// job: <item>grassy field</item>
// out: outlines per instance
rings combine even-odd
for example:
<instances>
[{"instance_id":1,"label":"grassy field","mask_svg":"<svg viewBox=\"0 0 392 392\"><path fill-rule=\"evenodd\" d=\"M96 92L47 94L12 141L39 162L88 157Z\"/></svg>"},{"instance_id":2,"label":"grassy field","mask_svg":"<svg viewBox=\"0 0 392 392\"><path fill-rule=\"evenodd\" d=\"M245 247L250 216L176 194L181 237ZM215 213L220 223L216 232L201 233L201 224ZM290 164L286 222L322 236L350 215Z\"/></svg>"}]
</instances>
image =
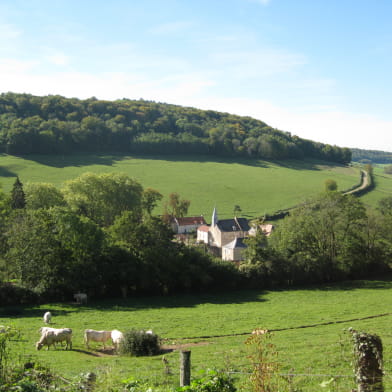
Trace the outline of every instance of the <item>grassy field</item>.
<instances>
[{"instance_id":1,"label":"grassy field","mask_svg":"<svg viewBox=\"0 0 392 392\"><path fill-rule=\"evenodd\" d=\"M361 197L361 200L366 204L375 207L377 206L379 200L386 197L392 196L392 175L386 174L384 171L384 165L378 165L374 167L374 173L375 189Z\"/></svg>"},{"instance_id":2,"label":"grassy field","mask_svg":"<svg viewBox=\"0 0 392 392\"><path fill-rule=\"evenodd\" d=\"M85 172L105 173L110 172L123 172L139 180L143 187L152 187L160 191L165 197L172 192L178 192L184 198L191 200L189 215L204 215L209 222L214 205L216 206L220 218L232 217L235 204L241 206L243 217L255 217L281 209L291 207L324 190L325 180L331 178L337 182L339 190L348 189L359 182L359 173L357 168L348 168L340 166L330 166L311 161L304 162L298 161L270 162L258 160L247 160L213 159L212 157L192 156L177 157L163 156L154 158L137 156L109 155L90 155L86 154L62 156L62 155L16 157L3 154L0 157L0 180L5 191L10 191L17 174L23 183L30 182L50 182L60 187L65 180L75 178ZM163 210L160 206L158 214Z\"/></svg>"},{"instance_id":3,"label":"grassy field","mask_svg":"<svg viewBox=\"0 0 392 392\"><path fill-rule=\"evenodd\" d=\"M0 315L0 324L11 324L20 329L22 333L21 338L12 342L12 350L24 359L32 357L49 366L66 378L73 379L82 372L93 371L100 373L99 380L118 380L130 377L147 380L152 383L174 385L179 383L179 349L190 349L192 353L192 374L195 378L201 370L211 368L234 372L238 385L242 385L250 369L247 349L244 343L253 328L262 327L273 331L272 342L276 345L281 374L293 373L296 390L307 391L325 390L319 384L336 376L333 391L348 391L352 386L351 343L347 328L378 334L383 339L385 368L385 390L392 390L392 337L391 326L392 281L357 281L344 284L276 291L245 291L220 294L186 295L176 296L123 299L92 303L79 307L72 303L58 303L24 308L16 317ZM161 355L139 358L113 355L111 351L103 351L99 345L93 345L90 351L83 346L83 332L84 328L105 329L152 329L165 341L166 355L172 375L165 374ZM36 351L33 344L39 339L38 328L43 326L42 315L47 310L53 312L53 327L70 327L74 330L73 351L52 350Z\"/></svg>"}]
</instances>

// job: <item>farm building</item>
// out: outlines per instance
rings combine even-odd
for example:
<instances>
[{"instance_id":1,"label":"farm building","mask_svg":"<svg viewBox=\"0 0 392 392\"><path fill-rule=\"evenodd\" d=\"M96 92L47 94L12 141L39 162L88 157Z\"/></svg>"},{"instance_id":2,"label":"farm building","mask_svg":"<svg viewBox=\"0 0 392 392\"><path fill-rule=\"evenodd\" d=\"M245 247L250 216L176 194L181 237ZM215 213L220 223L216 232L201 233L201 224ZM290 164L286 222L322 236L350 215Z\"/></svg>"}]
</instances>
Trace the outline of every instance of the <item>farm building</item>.
<instances>
[{"instance_id":1,"label":"farm building","mask_svg":"<svg viewBox=\"0 0 392 392\"><path fill-rule=\"evenodd\" d=\"M258 230L261 230L265 236L269 237L274 229L275 229L275 226L271 224L260 224L260 225L252 227L249 231L249 236L255 236Z\"/></svg>"},{"instance_id":2,"label":"farm building","mask_svg":"<svg viewBox=\"0 0 392 392\"><path fill-rule=\"evenodd\" d=\"M176 234L184 234L188 233L195 232L199 226L206 225L206 223L203 216L198 216L196 217L184 217L178 218L174 217L171 223L171 226L173 230Z\"/></svg>"},{"instance_id":3,"label":"farm building","mask_svg":"<svg viewBox=\"0 0 392 392\"><path fill-rule=\"evenodd\" d=\"M202 242L206 244L209 244L209 226L207 225L202 225L197 228L197 242Z\"/></svg>"}]
</instances>

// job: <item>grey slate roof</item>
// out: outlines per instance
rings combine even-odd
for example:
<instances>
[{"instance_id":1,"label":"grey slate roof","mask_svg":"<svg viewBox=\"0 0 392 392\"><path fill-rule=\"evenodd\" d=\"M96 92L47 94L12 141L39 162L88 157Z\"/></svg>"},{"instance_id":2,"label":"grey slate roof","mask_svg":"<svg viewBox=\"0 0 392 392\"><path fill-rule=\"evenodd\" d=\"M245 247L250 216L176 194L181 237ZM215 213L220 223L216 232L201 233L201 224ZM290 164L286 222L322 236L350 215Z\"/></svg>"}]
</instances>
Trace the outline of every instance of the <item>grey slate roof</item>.
<instances>
[{"instance_id":1,"label":"grey slate roof","mask_svg":"<svg viewBox=\"0 0 392 392\"><path fill-rule=\"evenodd\" d=\"M231 249L242 248L247 248L247 245L243 242L243 238L235 238L233 241L223 246L225 248Z\"/></svg>"},{"instance_id":2,"label":"grey slate roof","mask_svg":"<svg viewBox=\"0 0 392 392\"><path fill-rule=\"evenodd\" d=\"M223 232L244 231L249 231L250 229L247 219L243 218L233 218L235 219L231 219L219 220L217 223L218 228Z\"/></svg>"}]
</instances>

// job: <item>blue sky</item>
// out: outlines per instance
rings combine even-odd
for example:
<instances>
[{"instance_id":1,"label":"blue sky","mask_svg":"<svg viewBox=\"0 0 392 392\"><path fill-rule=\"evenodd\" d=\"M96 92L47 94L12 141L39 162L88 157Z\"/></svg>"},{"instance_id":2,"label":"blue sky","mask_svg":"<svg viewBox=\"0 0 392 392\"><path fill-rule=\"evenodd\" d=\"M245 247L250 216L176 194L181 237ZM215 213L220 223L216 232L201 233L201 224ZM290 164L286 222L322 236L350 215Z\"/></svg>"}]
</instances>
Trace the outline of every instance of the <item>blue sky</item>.
<instances>
[{"instance_id":1,"label":"blue sky","mask_svg":"<svg viewBox=\"0 0 392 392\"><path fill-rule=\"evenodd\" d=\"M0 92L24 92L37 95L58 94L68 97L110 99L126 98L151 100L251 116L260 119L277 128L305 138L341 146L392 151L392 22L392 0L227 0L104 0L0 0Z\"/></svg>"}]
</instances>

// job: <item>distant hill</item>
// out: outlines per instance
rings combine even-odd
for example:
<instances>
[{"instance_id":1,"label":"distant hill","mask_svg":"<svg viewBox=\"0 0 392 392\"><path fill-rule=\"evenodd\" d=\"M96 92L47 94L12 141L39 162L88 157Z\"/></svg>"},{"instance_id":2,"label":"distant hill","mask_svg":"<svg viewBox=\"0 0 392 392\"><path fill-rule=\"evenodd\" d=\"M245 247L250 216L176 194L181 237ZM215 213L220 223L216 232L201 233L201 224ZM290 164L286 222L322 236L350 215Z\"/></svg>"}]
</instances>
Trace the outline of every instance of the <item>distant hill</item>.
<instances>
[{"instance_id":1,"label":"distant hill","mask_svg":"<svg viewBox=\"0 0 392 392\"><path fill-rule=\"evenodd\" d=\"M0 151L10 154L49 154L83 152L101 153L106 152L158 154L200 154L233 157L251 157L269 160L296 159L312 158L345 164L351 162L351 150L300 138L289 133L272 128L263 122L249 117L236 116L231 114L142 100L132 100L124 99L113 101L106 101L93 98L82 100L54 95L41 97L28 94L4 93L0 95Z\"/></svg>"},{"instance_id":2,"label":"distant hill","mask_svg":"<svg viewBox=\"0 0 392 392\"><path fill-rule=\"evenodd\" d=\"M351 148L352 154L352 161L364 163L373 163L388 164L392 163L392 153L390 152L381 151L377 150L368 150Z\"/></svg>"}]
</instances>

